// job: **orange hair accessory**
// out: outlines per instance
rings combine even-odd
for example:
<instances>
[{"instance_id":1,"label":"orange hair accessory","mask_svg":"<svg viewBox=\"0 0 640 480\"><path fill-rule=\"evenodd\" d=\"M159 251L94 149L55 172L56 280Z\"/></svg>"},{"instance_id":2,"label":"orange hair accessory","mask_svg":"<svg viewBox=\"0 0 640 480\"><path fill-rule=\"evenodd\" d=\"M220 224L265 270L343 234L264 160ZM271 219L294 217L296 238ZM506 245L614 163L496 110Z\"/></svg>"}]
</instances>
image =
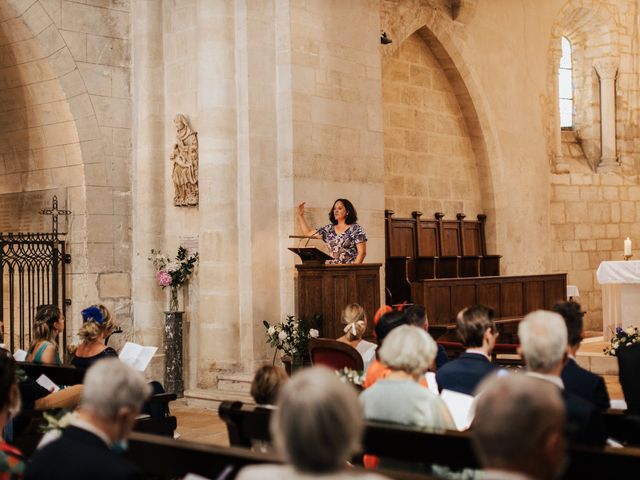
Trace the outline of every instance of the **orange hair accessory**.
<instances>
[{"instance_id":1,"label":"orange hair accessory","mask_svg":"<svg viewBox=\"0 0 640 480\"><path fill-rule=\"evenodd\" d=\"M393 310L391 306L387 305L382 305L376 312L374 316L374 327L378 322L383 315Z\"/></svg>"}]
</instances>

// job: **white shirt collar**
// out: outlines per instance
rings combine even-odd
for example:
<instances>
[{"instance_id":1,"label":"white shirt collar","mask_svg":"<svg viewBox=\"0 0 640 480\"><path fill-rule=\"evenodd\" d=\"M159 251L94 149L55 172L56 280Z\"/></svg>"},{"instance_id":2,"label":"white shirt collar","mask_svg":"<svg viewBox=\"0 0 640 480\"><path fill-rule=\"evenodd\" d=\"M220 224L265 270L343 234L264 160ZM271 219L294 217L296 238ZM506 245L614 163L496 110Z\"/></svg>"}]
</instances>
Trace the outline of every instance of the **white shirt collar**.
<instances>
[{"instance_id":1,"label":"white shirt collar","mask_svg":"<svg viewBox=\"0 0 640 480\"><path fill-rule=\"evenodd\" d=\"M535 372L528 371L525 375L547 381L556 385L562 390L564 390L564 385L562 380L560 376L546 374Z\"/></svg>"},{"instance_id":2,"label":"white shirt collar","mask_svg":"<svg viewBox=\"0 0 640 480\"><path fill-rule=\"evenodd\" d=\"M89 432L95 435L101 439L106 445L110 447L112 443L107 435L101 430L96 427L92 424L84 420L78 418L74 418L71 422L71 425L75 427Z\"/></svg>"},{"instance_id":3,"label":"white shirt collar","mask_svg":"<svg viewBox=\"0 0 640 480\"><path fill-rule=\"evenodd\" d=\"M490 359L490 357L480 348L469 348L465 350L465 353L478 354L482 355L488 359L489 361Z\"/></svg>"}]
</instances>

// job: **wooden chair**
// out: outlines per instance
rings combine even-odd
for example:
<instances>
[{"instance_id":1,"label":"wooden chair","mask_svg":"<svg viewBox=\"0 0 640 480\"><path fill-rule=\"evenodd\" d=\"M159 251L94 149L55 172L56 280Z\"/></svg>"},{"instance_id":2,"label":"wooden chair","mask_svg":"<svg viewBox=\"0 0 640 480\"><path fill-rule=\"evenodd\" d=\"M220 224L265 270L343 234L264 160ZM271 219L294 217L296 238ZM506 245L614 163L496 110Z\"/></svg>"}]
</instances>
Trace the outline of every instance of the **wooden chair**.
<instances>
[{"instance_id":1,"label":"wooden chair","mask_svg":"<svg viewBox=\"0 0 640 480\"><path fill-rule=\"evenodd\" d=\"M335 370L340 370L346 367L360 372L364 370L364 365L362 357L357 350L346 343L331 339L323 338L310 339L309 346L309 352L312 365L318 364L327 366Z\"/></svg>"}]
</instances>

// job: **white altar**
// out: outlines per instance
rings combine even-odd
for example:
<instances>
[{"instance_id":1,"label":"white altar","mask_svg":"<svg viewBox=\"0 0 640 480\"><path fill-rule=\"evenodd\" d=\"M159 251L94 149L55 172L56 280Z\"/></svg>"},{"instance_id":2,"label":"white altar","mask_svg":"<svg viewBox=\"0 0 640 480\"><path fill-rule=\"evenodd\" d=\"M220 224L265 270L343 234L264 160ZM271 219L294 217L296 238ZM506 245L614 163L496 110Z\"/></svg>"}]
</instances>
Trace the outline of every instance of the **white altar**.
<instances>
[{"instance_id":1,"label":"white altar","mask_svg":"<svg viewBox=\"0 0 640 480\"><path fill-rule=\"evenodd\" d=\"M640 261L605 261L600 264L597 271L597 280L602 286L603 330L604 341L608 341L617 327L625 328L631 325L640 326Z\"/></svg>"}]
</instances>

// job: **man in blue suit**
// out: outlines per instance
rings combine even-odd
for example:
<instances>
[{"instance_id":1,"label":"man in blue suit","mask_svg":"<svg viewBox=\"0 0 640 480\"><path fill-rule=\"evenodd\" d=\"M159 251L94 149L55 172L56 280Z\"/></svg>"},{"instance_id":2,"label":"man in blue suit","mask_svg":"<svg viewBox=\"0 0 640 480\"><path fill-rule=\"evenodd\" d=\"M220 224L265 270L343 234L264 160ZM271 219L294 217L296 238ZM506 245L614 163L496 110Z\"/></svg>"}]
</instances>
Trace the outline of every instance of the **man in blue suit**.
<instances>
[{"instance_id":1,"label":"man in blue suit","mask_svg":"<svg viewBox=\"0 0 640 480\"><path fill-rule=\"evenodd\" d=\"M564 401L566 410L566 432L570 441L581 444L589 444L604 445L606 438L604 422L601 412L591 403L570 392L565 388L561 375L567 355L567 330L562 316L554 312L539 310L526 315L523 321L518 324L518 336L520 340L520 352L524 358L527 369L527 375L555 385L558 389Z\"/></svg>"},{"instance_id":2,"label":"man in blue suit","mask_svg":"<svg viewBox=\"0 0 640 480\"><path fill-rule=\"evenodd\" d=\"M426 308L422 305L416 304L407 308L404 313L408 325L413 325L423 329L428 332L429 328L429 323L426 314ZM449 361L447 354L443 346L438 344L438 348L435 360L435 370L440 369L443 365Z\"/></svg>"},{"instance_id":3,"label":"man in blue suit","mask_svg":"<svg viewBox=\"0 0 640 480\"><path fill-rule=\"evenodd\" d=\"M446 389L466 394L472 395L478 384L489 374L499 367L490 362L490 355L495 345L498 336L493 320L493 310L481 305L474 305L459 312L456 321L458 334L466 348L465 353L456 359L448 362L438 369L436 375L439 391Z\"/></svg>"},{"instance_id":4,"label":"man in blue suit","mask_svg":"<svg viewBox=\"0 0 640 480\"><path fill-rule=\"evenodd\" d=\"M610 398L603 378L579 366L576 361L576 354L584 337L583 322L584 313L577 302L563 302L555 305L552 309L563 317L567 328L568 338L568 360L562 371L561 377L566 390L590 402L603 412L610 407Z\"/></svg>"}]
</instances>

